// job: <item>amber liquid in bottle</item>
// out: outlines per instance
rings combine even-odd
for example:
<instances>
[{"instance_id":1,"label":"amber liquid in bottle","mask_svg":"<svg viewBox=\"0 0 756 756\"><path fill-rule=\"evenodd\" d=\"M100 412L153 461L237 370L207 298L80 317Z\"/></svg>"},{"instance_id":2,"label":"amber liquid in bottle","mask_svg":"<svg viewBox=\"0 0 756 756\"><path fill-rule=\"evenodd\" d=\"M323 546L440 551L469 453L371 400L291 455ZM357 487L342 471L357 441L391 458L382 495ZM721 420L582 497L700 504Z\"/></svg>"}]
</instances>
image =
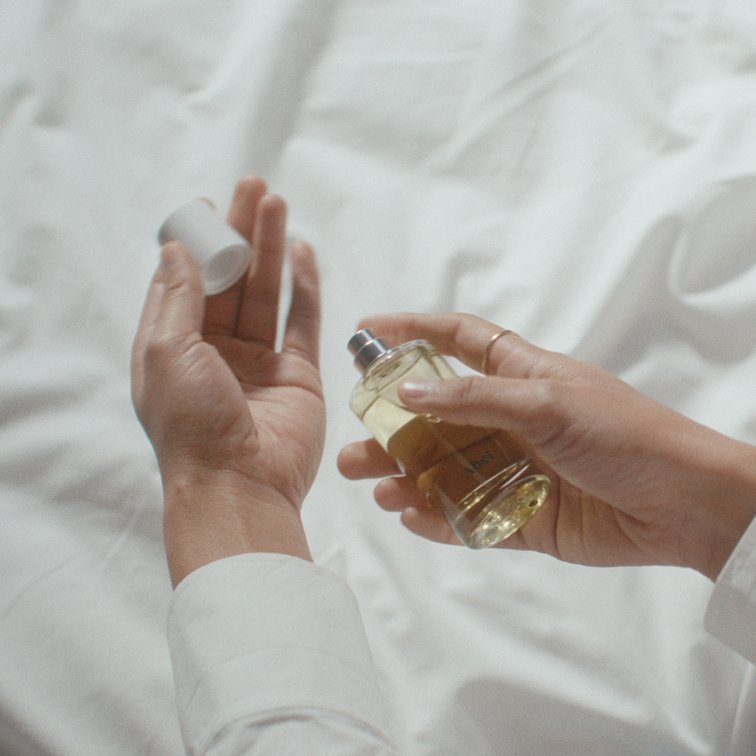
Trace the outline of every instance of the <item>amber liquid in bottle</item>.
<instances>
[{"instance_id":1,"label":"amber liquid in bottle","mask_svg":"<svg viewBox=\"0 0 756 756\"><path fill-rule=\"evenodd\" d=\"M522 448L505 432L451 424L418 415L390 437L387 452L395 459L421 492L441 507L455 530L466 532L467 545L477 549L493 545L517 530L540 506L548 493L548 482L540 475L533 475L532 465L524 458ZM505 498L507 507L497 506Z\"/></svg>"},{"instance_id":2,"label":"amber liquid in bottle","mask_svg":"<svg viewBox=\"0 0 756 756\"><path fill-rule=\"evenodd\" d=\"M400 383L411 378L417 380L454 377L455 372L428 342L415 341L390 350L382 344L369 355L363 379L356 386L352 396L352 408L402 470L428 499L442 510L462 542L472 548L484 548L495 544L513 533L538 510L547 497L550 484L548 477L536 469L514 437L504 431L450 424L428 415L418 415L402 405L396 392Z\"/></svg>"}]
</instances>

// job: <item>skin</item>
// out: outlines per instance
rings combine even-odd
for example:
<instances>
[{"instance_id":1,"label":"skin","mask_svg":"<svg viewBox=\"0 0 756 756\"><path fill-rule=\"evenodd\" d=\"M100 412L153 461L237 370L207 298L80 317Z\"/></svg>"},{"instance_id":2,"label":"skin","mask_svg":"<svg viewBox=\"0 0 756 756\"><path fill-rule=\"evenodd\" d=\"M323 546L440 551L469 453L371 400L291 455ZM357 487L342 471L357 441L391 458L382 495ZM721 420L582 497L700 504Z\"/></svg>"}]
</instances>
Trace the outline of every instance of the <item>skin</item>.
<instances>
[{"instance_id":1,"label":"skin","mask_svg":"<svg viewBox=\"0 0 756 756\"><path fill-rule=\"evenodd\" d=\"M405 384L398 393L404 404L419 412L427 412L453 423L504 428L516 434L552 479L552 488L544 508L499 547L540 551L569 562L598 566L667 564L692 567L714 581L756 512L756 448L719 434L651 400L606 371L537 347L511 332L496 341L490 353L489 374L422 384ZM441 543L460 543L441 513L425 500L374 440L347 445L339 454L338 467L347 478L380 478L374 497L385 510L400 512L404 525L416 534ZM478 370L487 344L500 327L474 316L397 314L369 318L361 323L393 344L424 337L442 351Z\"/></svg>"},{"instance_id":2,"label":"skin","mask_svg":"<svg viewBox=\"0 0 756 756\"><path fill-rule=\"evenodd\" d=\"M162 478L165 506L164 525L165 543L173 585L204 564L233 554L261 551L284 553L311 559L300 515L301 506L317 472L324 444L325 413L318 361L320 311L318 277L312 250L306 243L294 243L291 252L293 286L280 350L277 345L282 268L285 252L286 205L281 198L268 194L265 183L255 176L239 181L227 219L254 247L256 264L235 287L217 296L204 298L199 270L186 249L177 243L169 243L162 249L161 264L150 285L133 348L132 363L132 395L137 414L154 447Z\"/></svg>"},{"instance_id":3,"label":"skin","mask_svg":"<svg viewBox=\"0 0 756 756\"><path fill-rule=\"evenodd\" d=\"M165 544L173 585L204 564L235 554L262 551L311 558L299 512L314 479L324 448L325 412L318 362L320 310L318 277L312 248L301 242L291 247L292 291L282 335L278 333L282 270L285 251L286 204L254 176L237 184L228 219L254 246L256 263L238 285L218 296L204 298L199 270L186 249L174 242L163 247L160 267L151 282L133 347L132 387L134 406L155 451L163 482ZM409 407L453 422L504 428L516 434L553 480L545 507L500 547L541 551L567 561L593 565L677 565L691 567L714 580L756 513L756 448L719 434L649 399L606 371L536 347L514 334L506 334L490 350L489 375L401 387L400 396ZM346 478L379 478L375 498L384 509L401 513L402 523L420 536L443 543L458 542L443 516L423 499L374 440L350 444L339 453L338 466ZM371 317L362 323L394 344L421 337L475 369L498 326L470 315L393 315Z\"/></svg>"}]
</instances>

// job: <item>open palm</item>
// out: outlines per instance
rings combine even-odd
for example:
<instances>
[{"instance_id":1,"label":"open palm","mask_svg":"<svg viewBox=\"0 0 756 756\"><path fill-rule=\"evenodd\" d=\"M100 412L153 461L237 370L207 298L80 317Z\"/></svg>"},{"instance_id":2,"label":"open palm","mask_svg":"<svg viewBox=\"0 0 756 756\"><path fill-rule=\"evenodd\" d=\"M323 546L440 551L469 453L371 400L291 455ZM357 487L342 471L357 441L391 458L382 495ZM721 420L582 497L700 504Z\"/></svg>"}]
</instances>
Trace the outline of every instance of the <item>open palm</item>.
<instances>
[{"instance_id":1,"label":"open palm","mask_svg":"<svg viewBox=\"0 0 756 756\"><path fill-rule=\"evenodd\" d=\"M165 275L159 271L150 287L134 349L132 382L135 406L156 451L163 478L180 475L221 473L242 478L245 484L265 489L299 507L315 476L323 449L325 416L318 362L319 300L317 274L312 251L303 242L294 246L291 256L293 287L280 350L277 346L281 277L285 246L285 205L280 198L265 195L266 187L260 179L246 179L238 184L228 219L254 246L257 259L244 280L222 294L204 299L198 268L182 248L167 249L168 262L180 267L168 286Z\"/></svg>"}]
</instances>

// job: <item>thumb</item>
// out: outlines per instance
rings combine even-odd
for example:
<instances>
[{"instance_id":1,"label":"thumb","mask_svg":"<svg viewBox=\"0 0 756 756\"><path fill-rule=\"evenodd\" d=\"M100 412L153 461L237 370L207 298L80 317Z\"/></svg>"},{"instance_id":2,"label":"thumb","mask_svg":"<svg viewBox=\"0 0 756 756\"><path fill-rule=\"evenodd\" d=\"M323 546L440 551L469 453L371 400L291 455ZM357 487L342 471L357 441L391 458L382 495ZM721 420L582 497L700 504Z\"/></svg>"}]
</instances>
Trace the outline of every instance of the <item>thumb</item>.
<instances>
[{"instance_id":1,"label":"thumb","mask_svg":"<svg viewBox=\"0 0 756 756\"><path fill-rule=\"evenodd\" d=\"M170 242L163 247L161 255L160 273L164 287L163 294L155 324L155 335L168 338L183 337L201 332L204 315L204 294L199 265L194 260L184 246L175 242Z\"/></svg>"},{"instance_id":2,"label":"thumb","mask_svg":"<svg viewBox=\"0 0 756 756\"><path fill-rule=\"evenodd\" d=\"M546 438L553 435L561 422L550 398L546 382L538 379L518 379L498 377L471 376L427 382L406 382L399 387L399 398L409 408L417 412L430 413L451 423L503 428L520 436L534 445L538 445Z\"/></svg>"}]
</instances>

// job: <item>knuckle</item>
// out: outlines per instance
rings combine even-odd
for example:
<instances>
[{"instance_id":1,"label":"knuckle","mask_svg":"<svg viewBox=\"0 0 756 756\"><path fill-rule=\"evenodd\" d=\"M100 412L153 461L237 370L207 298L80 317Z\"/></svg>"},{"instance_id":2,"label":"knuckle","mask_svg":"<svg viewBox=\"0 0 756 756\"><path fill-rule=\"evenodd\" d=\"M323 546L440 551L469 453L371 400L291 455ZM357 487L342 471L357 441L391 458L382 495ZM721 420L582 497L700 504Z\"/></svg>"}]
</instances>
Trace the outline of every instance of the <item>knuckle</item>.
<instances>
[{"instance_id":1,"label":"knuckle","mask_svg":"<svg viewBox=\"0 0 756 756\"><path fill-rule=\"evenodd\" d=\"M177 345L177 339L173 334L168 334L154 333L145 346L144 355L144 364L146 372L150 372L172 358L176 351Z\"/></svg>"},{"instance_id":2,"label":"knuckle","mask_svg":"<svg viewBox=\"0 0 756 756\"><path fill-rule=\"evenodd\" d=\"M470 406L479 404L481 400L481 395L485 393L486 384L484 378L480 376L471 376L457 382L455 400L461 405L466 406Z\"/></svg>"},{"instance_id":3,"label":"knuckle","mask_svg":"<svg viewBox=\"0 0 756 756\"><path fill-rule=\"evenodd\" d=\"M569 422L569 408L571 404L571 388L569 384L548 379L536 382L533 386L533 392L528 415L528 424L536 441L545 442L560 434Z\"/></svg>"}]
</instances>

